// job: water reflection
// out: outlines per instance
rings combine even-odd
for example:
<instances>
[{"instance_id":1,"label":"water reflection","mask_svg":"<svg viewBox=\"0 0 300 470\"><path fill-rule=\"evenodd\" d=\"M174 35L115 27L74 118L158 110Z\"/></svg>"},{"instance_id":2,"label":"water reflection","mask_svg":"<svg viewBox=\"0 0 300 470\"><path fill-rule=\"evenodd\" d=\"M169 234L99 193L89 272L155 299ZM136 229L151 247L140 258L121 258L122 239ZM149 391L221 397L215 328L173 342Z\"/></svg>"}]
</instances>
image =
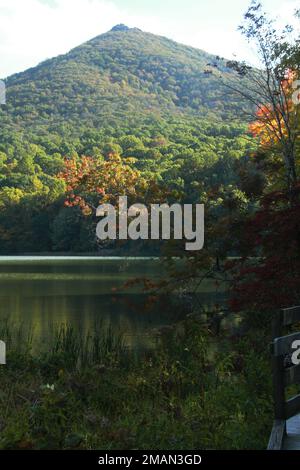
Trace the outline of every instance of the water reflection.
<instances>
[{"instance_id":1,"label":"water reflection","mask_svg":"<svg viewBox=\"0 0 300 470\"><path fill-rule=\"evenodd\" d=\"M158 280L163 273L163 268L158 259L146 258L141 259L89 258L13 258L0 259L0 321L8 318L13 323L33 326L35 338L44 343L49 337L52 329L63 323L70 324L85 334L100 319L103 325L122 332L128 347L140 347L153 345L155 341L154 330L162 326L172 324L183 318L189 311L188 307L182 302L175 301L168 296L161 295L155 303L151 304L147 295L141 291L140 286L134 284L130 289L124 288L124 282L130 279L145 277ZM202 292L203 302L207 304L211 299L209 292Z\"/></svg>"}]
</instances>

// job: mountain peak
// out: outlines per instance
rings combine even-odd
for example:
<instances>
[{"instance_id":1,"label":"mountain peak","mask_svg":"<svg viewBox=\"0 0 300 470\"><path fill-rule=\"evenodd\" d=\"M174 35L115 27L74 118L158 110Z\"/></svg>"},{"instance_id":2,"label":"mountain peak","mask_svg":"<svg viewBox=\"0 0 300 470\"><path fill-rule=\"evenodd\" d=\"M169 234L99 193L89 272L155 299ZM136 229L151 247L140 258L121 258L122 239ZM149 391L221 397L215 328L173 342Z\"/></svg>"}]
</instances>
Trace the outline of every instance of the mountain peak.
<instances>
[{"instance_id":1,"label":"mountain peak","mask_svg":"<svg viewBox=\"0 0 300 470\"><path fill-rule=\"evenodd\" d=\"M50 127L55 121L57 130L62 123L66 123L79 131L83 108L87 126L98 128L104 126L103 122L122 122L130 116L131 122L143 121L146 116L178 116L183 113L190 117L197 113L201 116L208 112L213 116L227 116L225 107L230 106L230 117L240 105L234 99L225 103L223 97L223 88L220 84L219 74L227 78L229 72L226 68L226 63L221 62L218 73L213 73L215 57L205 52L141 30L135 27L129 27L123 24L117 24L109 32L103 33L73 49L66 54L45 61L36 67L8 78L7 85L10 96L8 107L9 117L12 123L19 114L26 125L42 129L46 122ZM0 108L0 134L4 114ZM44 105L44 96L50 96L48 105ZM25 113L22 102L28 109ZM22 95L30 97L24 101Z\"/></svg>"},{"instance_id":2,"label":"mountain peak","mask_svg":"<svg viewBox=\"0 0 300 470\"><path fill-rule=\"evenodd\" d=\"M124 24L118 24L114 26L111 30L112 31L128 31L130 28Z\"/></svg>"}]
</instances>

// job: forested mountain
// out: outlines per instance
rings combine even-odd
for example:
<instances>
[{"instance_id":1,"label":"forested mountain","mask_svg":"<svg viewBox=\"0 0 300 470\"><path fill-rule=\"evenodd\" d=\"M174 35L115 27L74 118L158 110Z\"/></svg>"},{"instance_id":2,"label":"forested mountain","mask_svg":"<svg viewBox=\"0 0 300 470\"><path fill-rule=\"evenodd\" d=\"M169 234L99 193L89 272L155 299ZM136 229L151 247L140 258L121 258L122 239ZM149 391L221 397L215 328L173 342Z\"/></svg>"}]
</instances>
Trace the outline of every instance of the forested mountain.
<instances>
[{"instance_id":1,"label":"forested mountain","mask_svg":"<svg viewBox=\"0 0 300 470\"><path fill-rule=\"evenodd\" d=\"M90 250L95 248L94 232L88 231L77 208L66 209L63 204L66 190L64 182L56 176L63 169L65 156L81 159L82 154L103 159L112 153L134 158L134 166L144 177L167 183L168 187L183 190L188 201L196 201L214 187L228 187L236 182L235 169L237 160L247 155L250 143L243 138L247 127L240 110L245 107L237 96L230 94L224 84L236 76L225 60L161 37L119 24L110 31L95 38L63 55L48 60L31 69L7 78L7 105L0 107L0 244L2 252Z\"/></svg>"},{"instance_id":2,"label":"forested mountain","mask_svg":"<svg viewBox=\"0 0 300 470\"><path fill-rule=\"evenodd\" d=\"M128 28L120 24L107 33L101 35L61 56L45 61L36 67L7 78L7 107L1 114L1 121L6 120L16 127L23 128L28 125L62 132L61 125L69 124L72 129L79 130L82 126L95 127L102 127L125 118L131 121L135 118L141 119L154 114L158 116L192 114L228 120L234 110L235 115L240 107L222 86L222 81L232 74L232 70L225 67L226 63L204 52L149 33L145 33L136 28Z\"/></svg>"}]
</instances>

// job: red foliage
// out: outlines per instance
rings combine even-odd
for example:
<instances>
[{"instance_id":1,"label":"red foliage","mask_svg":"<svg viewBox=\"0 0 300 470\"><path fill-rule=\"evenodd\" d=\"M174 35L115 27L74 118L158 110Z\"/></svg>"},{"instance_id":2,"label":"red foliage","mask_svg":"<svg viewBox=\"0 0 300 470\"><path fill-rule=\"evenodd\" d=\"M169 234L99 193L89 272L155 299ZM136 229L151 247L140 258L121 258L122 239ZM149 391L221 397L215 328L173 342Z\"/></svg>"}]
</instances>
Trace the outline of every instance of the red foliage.
<instances>
[{"instance_id":1,"label":"red foliage","mask_svg":"<svg viewBox=\"0 0 300 470\"><path fill-rule=\"evenodd\" d=\"M240 260L227 262L227 269L231 271L234 280L231 291L231 306L235 311L242 310L252 310L267 311L292 305L300 302L300 185L294 189L293 205L290 201L286 192L275 192L266 196L262 199L260 209L252 219L247 221L245 228L244 240L248 247L248 256Z\"/></svg>"},{"instance_id":2,"label":"red foliage","mask_svg":"<svg viewBox=\"0 0 300 470\"><path fill-rule=\"evenodd\" d=\"M114 202L119 195L135 196L138 190L142 192L145 186L145 183L139 172L131 167L132 159L122 159L117 155L110 155L106 160L85 156L79 158L66 159L64 169L59 176L66 182L67 190L67 198L64 205L71 207L79 205L84 215L91 215L98 204L105 202Z\"/></svg>"},{"instance_id":3,"label":"red foliage","mask_svg":"<svg viewBox=\"0 0 300 470\"><path fill-rule=\"evenodd\" d=\"M296 108L292 98L293 92L293 83L297 77L297 73L289 69L286 73L286 77L282 80L280 92L274 94L278 95L277 100L275 97L275 103L268 103L260 106L256 114L257 120L249 125L249 129L253 136L259 138L262 146L276 145L282 138L282 136L287 136L289 132L285 122L284 114L289 114Z\"/></svg>"}]
</instances>

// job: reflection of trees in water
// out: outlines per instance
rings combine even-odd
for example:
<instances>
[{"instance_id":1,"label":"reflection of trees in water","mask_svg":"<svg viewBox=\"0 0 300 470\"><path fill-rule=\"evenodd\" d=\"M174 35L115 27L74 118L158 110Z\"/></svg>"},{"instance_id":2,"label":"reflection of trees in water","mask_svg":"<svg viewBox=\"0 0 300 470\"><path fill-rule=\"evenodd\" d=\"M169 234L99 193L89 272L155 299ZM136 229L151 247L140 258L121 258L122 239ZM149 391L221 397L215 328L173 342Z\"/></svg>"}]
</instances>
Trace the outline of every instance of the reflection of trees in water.
<instances>
[{"instance_id":1,"label":"reflection of trees in water","mask_svg":"<svg viewBox=\"0 0 300 470\"><path fill-rule=\"evenodd\" d=\"M101 321L102 328L106 330L110 328L124 335L127 345L131 347L151 341L154 329L164 325L172 324L181 319L188 312L182 303L174 302L167 296L159 296L155 300L150 296L142 294L100 295L34 295L27 296L21 295L9 295L0 306L0 317L8 316L12 322L28 324L34 328L34 336L44 342L51 337L59 325L64 324L71 325L84 335L95 327L96 321Z\"/></svg>"},{"instance_id":2,"label":"reflection of trees in water","mask_svg":"<svg viewBox=\"0 0 300 470\"><path fill-rule=\"evenodd\" d=\"M144 277L147 273L148 278L154 278L163 273L158 259L139 259L135 260L121 259L66 260L58 259L44 260L39 261L0 263L0 318L9 317L12 321L33 326L35 337L45 341L60 324L71 325L83 334L94 328L95 322L100 321L103 328L122 332L126 338L128 346L148 342L155 329L178 322L194 308L195 300L191 295L168 294L161 292L157 295L144 294L137 286L125 289L124 284L127 280ZM198 294L197 303L210 306L211 294ZM6 274L12 276L11 280L3 281ZM115 292L111 290L116 286Z\"/></svg>"}]
</instances>

